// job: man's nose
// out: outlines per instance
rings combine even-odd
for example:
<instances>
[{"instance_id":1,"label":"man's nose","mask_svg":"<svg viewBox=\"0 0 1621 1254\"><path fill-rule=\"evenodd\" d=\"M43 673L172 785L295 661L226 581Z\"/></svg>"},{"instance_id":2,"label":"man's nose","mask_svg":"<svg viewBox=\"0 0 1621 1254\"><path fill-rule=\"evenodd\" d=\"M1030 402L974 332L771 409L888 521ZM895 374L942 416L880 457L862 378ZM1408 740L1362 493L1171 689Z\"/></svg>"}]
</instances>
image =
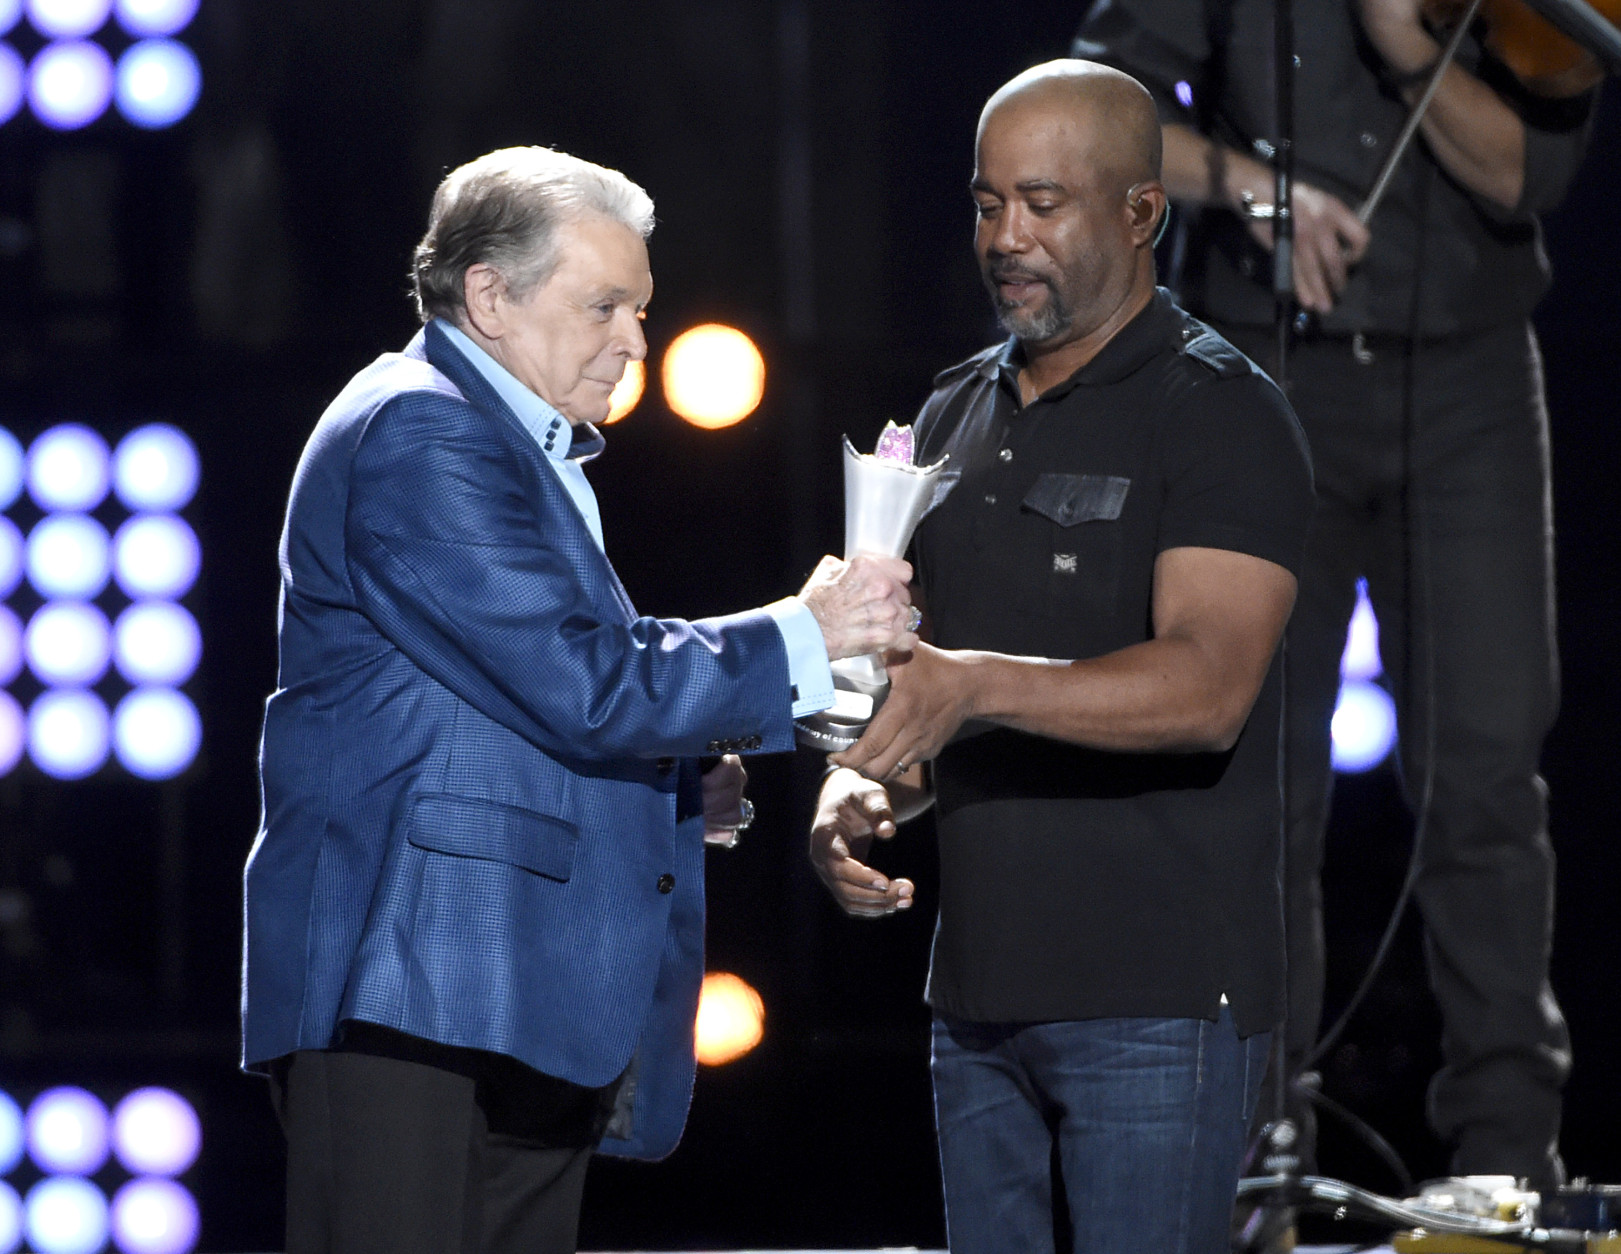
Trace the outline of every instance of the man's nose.
<instances>
[{"instance_id":1,"label":"man's nose","mask_svg":"<svg viewBox=\"0 0 1621 1254\"><path fill-rule=\"evenodd\" d=\"M622 349L629 360L644 360L647 354L647 347L642 320L630 314L619 333Z\"/></svg>"},{"instance_id":2,"label":"man's nose","mask_svg":"<svg viewBox=\"0 0 1621 1254\"><path fill-rule=\"evenodd\" d=\"M1025 215L1017 205L1007 205L994 221L994 227L989 244L989 250L996 254L1012 255L1026 252L1029 246L1028 223Z\"/></svg>"}]
</instances>

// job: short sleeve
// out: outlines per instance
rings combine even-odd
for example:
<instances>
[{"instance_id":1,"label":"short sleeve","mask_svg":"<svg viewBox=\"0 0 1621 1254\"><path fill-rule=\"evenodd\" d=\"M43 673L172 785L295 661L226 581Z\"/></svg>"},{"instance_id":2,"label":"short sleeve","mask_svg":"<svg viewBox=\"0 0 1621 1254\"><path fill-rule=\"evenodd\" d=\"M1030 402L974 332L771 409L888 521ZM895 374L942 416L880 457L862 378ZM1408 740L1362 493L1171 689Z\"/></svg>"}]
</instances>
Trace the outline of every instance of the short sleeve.
<instances>
[{"instance_id":1,"label":"short sleeve","mask_svg":"<svg viewBox=\"0 0 1621 1254\"><path fill-rule=\"evenodd\" d=\"M1240 552L1268 560L1298 575L1314 505L1310 458L1304 434L1282 393L1263 375L1257 372L1230 378L1211 378L1188 390L1175 409L1165 431L1166 486L1158 548L1205 547Z\"/></svg>"},{"instance_id":2,"label":"short sleeve","mask_svg":"<svg viewBox=\"0 0 1621 1254\"><path fill-rule=\"evenodd\" d=\"M1587 150L1594 120L1596 91L1568 100L1539 102L1525 111L1526 145L1522 192L1515 216L1547 213L1560 203L1579 169Z\"/></svg>"}]
</instances>

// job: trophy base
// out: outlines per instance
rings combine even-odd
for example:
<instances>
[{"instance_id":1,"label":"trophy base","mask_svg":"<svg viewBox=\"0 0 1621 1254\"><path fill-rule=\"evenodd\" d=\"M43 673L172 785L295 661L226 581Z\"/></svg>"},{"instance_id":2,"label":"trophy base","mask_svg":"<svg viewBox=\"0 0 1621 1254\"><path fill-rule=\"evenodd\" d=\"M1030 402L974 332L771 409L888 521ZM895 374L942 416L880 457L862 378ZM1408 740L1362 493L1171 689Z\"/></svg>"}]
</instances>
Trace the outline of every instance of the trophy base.
<instances>
[{"instance_id":1,"label":"trophy base","mask_svg":"<svg viewBox=\"0 0 1621 1254\"><path fill-rule=\"evenodd\" d=\"M876 656L836 661L832 666L835 690L832 708L795 720L798 743L828 753L845 751L857 742L887 696L889 681Z\"/></svg>"},{"instance_id":2,"label":"trophy base","mask_svg":"<svg viewBox=\"0 0 1621 1254\"><path fill-rule=\"evenodd\" d=\"M841 752L855 746L864 729L864 725L852 725L833 722L820 715L814 715L806 718L794 720L797 741L800 745L826 753Z\"/></svg>"}]
</instances>

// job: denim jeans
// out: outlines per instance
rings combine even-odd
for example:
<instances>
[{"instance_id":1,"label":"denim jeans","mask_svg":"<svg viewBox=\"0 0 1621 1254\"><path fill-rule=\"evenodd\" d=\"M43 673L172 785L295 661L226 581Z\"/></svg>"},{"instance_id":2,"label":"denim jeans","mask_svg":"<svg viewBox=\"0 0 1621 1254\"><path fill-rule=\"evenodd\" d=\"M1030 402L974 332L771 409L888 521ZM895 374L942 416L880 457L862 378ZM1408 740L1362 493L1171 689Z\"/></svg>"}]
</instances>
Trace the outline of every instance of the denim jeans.
<instances>
[{"instance_id":1,"label":"denim jeans","mask_svg":"<svg viewBox=\"0 0 1621 1254\"><path fill-rule=\"evenodd\" d=\"M1381 658L1398 710L1402 774L1411 805L1428 810L1415 897L1423 919L1429 978L1443 1019L1442 1066L1430 1089L1429 1123L1453 1148L1455 1173L1526 1175L1542 1188L1557 1182L1561 1090L1570 1066L1569 1035L1549 983L1555 867L1538 758L1558 702L1547 428L1538 347L1523 323L1457 339L1409 345L1385 340L1364 348L1336 337L1307 341L1293 349L1290 395L1312 447L1319 503L1288 634L1288 920L1290 983L1289 1056L1298 1064L1317 1034L1325 980L1320 875L1331 786L1329 731L1347 625L1362 577L1379 620ZM1272 351L1267 333L1223 328L1238 345L1266 366Z\"/></svg>"},{"instance_id":2,"label":"denim jeans","mask_svg":"<svg viewBox=\"0 0 1621 1254\"><path fill-rule=\"evenodd\" d=\"M1228 1249L1228 1231L1247 1127L1265 1071L1270 1032L1240 1040L1225 1005L1219 1020L1131 1018L1028 1024L973 1023L935 1017L932 1069L950 1248L954 1254L1041 1254L1068 1247L1068 1233L1055 1233L1055 1174L1060 1177L1076 1254L1220 1254Z\"/></svg>"}]
</instances>

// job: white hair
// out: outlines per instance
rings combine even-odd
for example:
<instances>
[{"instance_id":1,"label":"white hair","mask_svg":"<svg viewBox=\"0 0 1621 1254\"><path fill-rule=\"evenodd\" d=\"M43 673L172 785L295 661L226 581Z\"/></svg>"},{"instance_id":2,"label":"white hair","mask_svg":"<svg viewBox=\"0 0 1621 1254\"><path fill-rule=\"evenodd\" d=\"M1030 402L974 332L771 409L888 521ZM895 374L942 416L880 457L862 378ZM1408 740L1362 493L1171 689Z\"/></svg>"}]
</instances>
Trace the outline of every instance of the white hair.
<instances>
[{"instance_id":1,"label":"white hair","mask_svg":"<svg viewBox=\"0 0 1621 1254\"><path fill-rule=\"evenodd\" d=\"M550 148L536 146L499 149L456 168L442 180L433 197L428 229L413 255L412 284L418 315L424 323L436 315L460 323L464 318L464 283L467 270L476 264L487 264L502 274L512 299L520 300L551 276L558 264L557 233L559 226L592 214L609 218L648 238L654 226L653 202L644 189L619 172Z\"/></svg>"}]
</instances>

